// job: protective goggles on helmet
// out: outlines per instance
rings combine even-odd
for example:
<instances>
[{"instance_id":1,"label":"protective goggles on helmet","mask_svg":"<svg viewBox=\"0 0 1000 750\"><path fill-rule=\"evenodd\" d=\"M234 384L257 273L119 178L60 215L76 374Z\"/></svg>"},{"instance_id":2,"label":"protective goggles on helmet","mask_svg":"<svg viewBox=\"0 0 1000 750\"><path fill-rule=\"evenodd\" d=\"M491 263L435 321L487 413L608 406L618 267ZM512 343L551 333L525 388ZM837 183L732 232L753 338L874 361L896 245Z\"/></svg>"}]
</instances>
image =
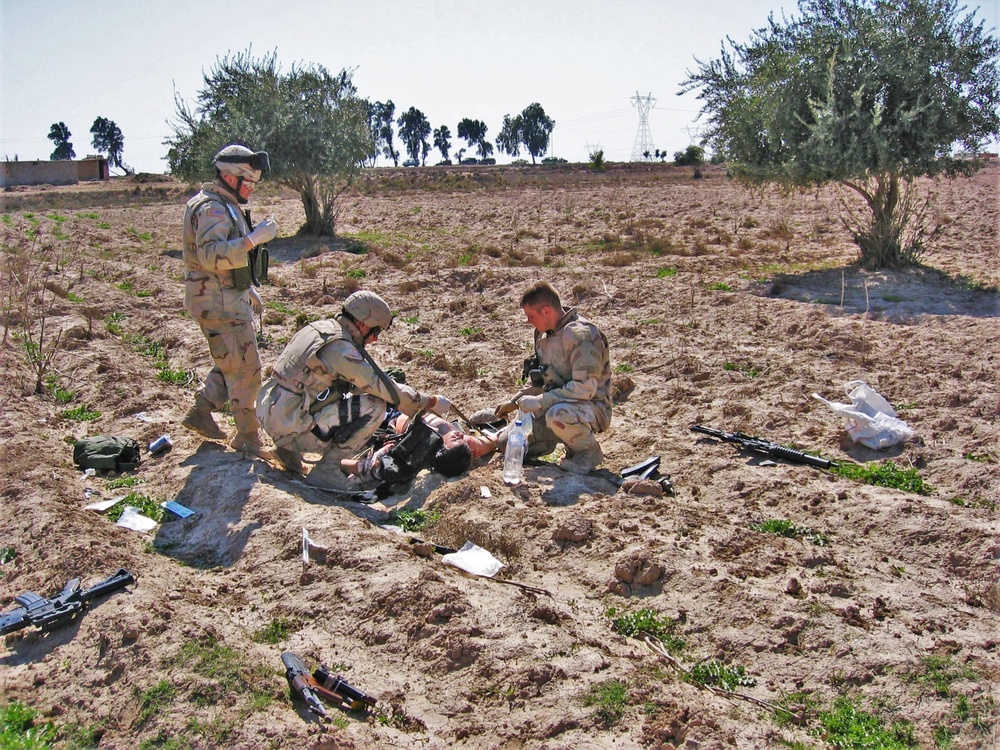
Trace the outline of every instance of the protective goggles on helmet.
<instances>
[{"instance_id":1,"label":"protective goggles on helmet","mask_svg":"<svg viewBox=\"0 0 1000 750\"><path fill-rule=\"evenodd\" d=\"M241 164L248 164L250 168L261 172L262 176L267 174L270 170L268 153L264 151L260 151L248 155L236 154L220 154L216 160L217 162Z\"/></svg>"}]
</instances>

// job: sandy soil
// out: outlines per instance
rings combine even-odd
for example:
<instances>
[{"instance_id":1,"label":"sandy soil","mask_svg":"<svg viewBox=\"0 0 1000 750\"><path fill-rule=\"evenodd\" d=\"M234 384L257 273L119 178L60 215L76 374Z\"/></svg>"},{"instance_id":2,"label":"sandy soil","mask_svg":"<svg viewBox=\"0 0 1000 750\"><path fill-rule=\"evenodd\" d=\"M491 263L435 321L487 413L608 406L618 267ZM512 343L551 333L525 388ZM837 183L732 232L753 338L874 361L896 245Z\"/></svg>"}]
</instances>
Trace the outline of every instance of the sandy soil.
<instances>
[{"instance_id":1,"label":"sandy soil","mask_svg":"<svg viewBox=\"0 0 1000 750\"><path fill-rule=\"evenodd\" d=\"M828 747L822 720L842 695L920 747L988 748L1000 742L1000 446L998 442L999 166L969 180L931 185L938 235L919 270L860 272L834 189L790 197L742 192L715 169L699 180L674 167L614 168L600 175L569 167L382 170L342 202L338 240L311 242L293 236L304 215L296 197L275 191L256 197L255 214L279 221L263 326L265 365L307 318L332 316L354 288L375 289L398 311L397 323L372 350L382 365L403 367L414 388L448 395L467 414L512 395L531 336L515 303L528 283L545 277L606 332L611 342L617 399L602 470L583 478L546 466L528 467L526 484L506 488L495 456L456 481L422 475L409 494L370 506L338 501L179 427L196 385L161 382L156 363L164 357L171 371L207 372L208 346L183 310L179 240L186 185L124 179L111 185L21 189L4 194L0 445L0 606L6 613L23 591L54 594L73 576L90 586L124 566L139 584L96 601L76 622L47 634L30 627L5 637L0 654L1 700L27 703L62 729L62 747L138 748L703 748ZM924 479L927 494L875 486L795 463L771 462L689 431L697 423L754 434L838 461L872 465L887 458ZM896 406L918 437L881 453L851 443L842 420L811 394L845 402L844 383L863 379ZM285 649L329 666L379 701L370 714L336 710L323 722L289 697L280 656ZM131 436L144 444L166 432L175 446L161 458L144 455L136 487L119 489L72 466L72 441L93 433ZM507 565L493 580L465 574L385 525L398 509L434 511L417 536L452 548L473 540ZM152 533L130 531L83 507L97 498L134 491L195 510L185 521L168 515ZM648 609L682 645L666 655L615 629L616 618ZM619 488L622 468L657 455L676 492ZM717 663L750 676L735 696L685 678L682 671ZM44 310L43 352L53 368L40 394L26 354L25 330L37 345ZM788 538L754 527L778 519L815 534ZM64 416L82 405L101 414L91 422ZM301 559L303 528L315 544L309 565ZM593 702L623 683L624 702Z\"/></svg>"}]
</instances>

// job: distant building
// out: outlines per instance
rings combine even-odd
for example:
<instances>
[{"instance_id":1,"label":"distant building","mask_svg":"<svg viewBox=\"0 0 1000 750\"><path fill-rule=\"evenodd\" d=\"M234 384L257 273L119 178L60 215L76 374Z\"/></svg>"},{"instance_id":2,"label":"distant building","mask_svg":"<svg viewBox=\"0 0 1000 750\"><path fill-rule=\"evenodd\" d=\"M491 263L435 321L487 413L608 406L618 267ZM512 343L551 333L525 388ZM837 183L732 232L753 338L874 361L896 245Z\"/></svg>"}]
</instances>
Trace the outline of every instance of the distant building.
<instances>
[{"instance_id":1,"label":"distant building","mask_svg":"<svg viewBox=\"0 0 1000 750\"><path fill-rule=\"evenodd\" d=\"M77 160L41 161L0 161L0 187L47 184L56 185L69 185L87 181L110 180L108 159L103 157L92 158Z\"/></svg>"}]
</instances>

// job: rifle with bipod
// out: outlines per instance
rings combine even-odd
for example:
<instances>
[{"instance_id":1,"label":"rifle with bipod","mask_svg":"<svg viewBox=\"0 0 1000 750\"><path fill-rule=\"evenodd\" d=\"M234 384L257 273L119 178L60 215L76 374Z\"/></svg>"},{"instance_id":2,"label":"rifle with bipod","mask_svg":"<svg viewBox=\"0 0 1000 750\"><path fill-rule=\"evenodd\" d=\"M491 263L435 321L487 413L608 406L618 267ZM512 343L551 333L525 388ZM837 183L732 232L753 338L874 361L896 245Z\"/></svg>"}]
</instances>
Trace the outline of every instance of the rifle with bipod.
<instances>
[{"instance_id":1,"label":"rifle with bipod","mask_svg":"<svg viewBox=\"0 0 1000 750\"><path fill-rule=\"evenodd\" d=\"M744 449L771 457L808 465L822 469L829 469L836 465L834 462L815 456L760 438L746 435L740 432L727 432L699 425L693 425L690 430L711 436L723 441L736 444Z\"/></svg>"}]
</instances>

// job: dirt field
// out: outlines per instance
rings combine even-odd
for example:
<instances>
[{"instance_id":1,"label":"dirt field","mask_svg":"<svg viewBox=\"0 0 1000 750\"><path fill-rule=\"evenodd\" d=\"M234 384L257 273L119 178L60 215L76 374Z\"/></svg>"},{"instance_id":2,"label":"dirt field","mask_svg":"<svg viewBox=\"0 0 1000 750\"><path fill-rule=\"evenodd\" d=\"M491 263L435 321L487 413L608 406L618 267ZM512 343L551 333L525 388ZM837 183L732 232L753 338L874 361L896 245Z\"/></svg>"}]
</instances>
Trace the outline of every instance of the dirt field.
<instances>
[{"instance_id":1,"label":"dirt field","mask_svg":"<svg viewBox=\"0 0 1000 750\"><path fill-rule=\"evenodd\" d=\"M334 500L270 466L184 431L179 423L209 362L207 344L183 309L180 226L187 185L131 179L72 188L23 188L4 193L0 442L0 608L7 613L25 590L51 596L77 575L87 587L125 567L139 583L97 601L74 623L45 634L31 627L7 636L0 651L0 703L19 700L60 729L59 747L292 749L429 748L584 750L592 748L825 748L837 743L836 719L875 717L895 744L840 744L836 747L995 748L1000 740L1000 450L998 442L1000 166L990 166L970 180L936 183L931 215L940 230L920 269L888 273L861 272L833 189L788 197L743 192L713 168L699 181L679 167L614 167L603 174L567 167L381 170L341 203L338 240L317 243L294 236L304 217L298 197L274 191L255 197L255 216L278 220L263 326L265 368L304 320L335 315L343 298L358 287L378 291L398 314L393 328L371 350L382 366L401 366L416 389L449 396L467 414L512 395L532 336L516 303L528 283L547 278L610 338L616 400L603 469L585 478L529 466L525 485L506 487L497 456L455 481L423 474L407 495L370 506ZM689 431L694 424L744 431L842 463L874 466L886 459L923 480L924 493L878 486L799 464L769 460ZM846 382L864 380L893 404L917 438L879 453L852 443L839 416L812 395L844 403ZM286 649L329 667L379 701L370 714L332 709L324 722L290 699L280 656ZM82 474L72 463L73 441L94 434L129 435L143 444L169 433L173 451L143 458L134 487ZM385 525L399 510L426 511L430 523L412 535L455 549L470 539L506 564L494 579L467 575ZM168 514L152 533L127 530L84 505L130 493L194 509L186 520ZM673 496L620 491L620 470L653 455L674 484ZM38 394L29 352L52 362ZM309 565L302 561L303 528L314 544ZM629 625L659 634L659 652Z\"/></svg>"}]
</instances>

